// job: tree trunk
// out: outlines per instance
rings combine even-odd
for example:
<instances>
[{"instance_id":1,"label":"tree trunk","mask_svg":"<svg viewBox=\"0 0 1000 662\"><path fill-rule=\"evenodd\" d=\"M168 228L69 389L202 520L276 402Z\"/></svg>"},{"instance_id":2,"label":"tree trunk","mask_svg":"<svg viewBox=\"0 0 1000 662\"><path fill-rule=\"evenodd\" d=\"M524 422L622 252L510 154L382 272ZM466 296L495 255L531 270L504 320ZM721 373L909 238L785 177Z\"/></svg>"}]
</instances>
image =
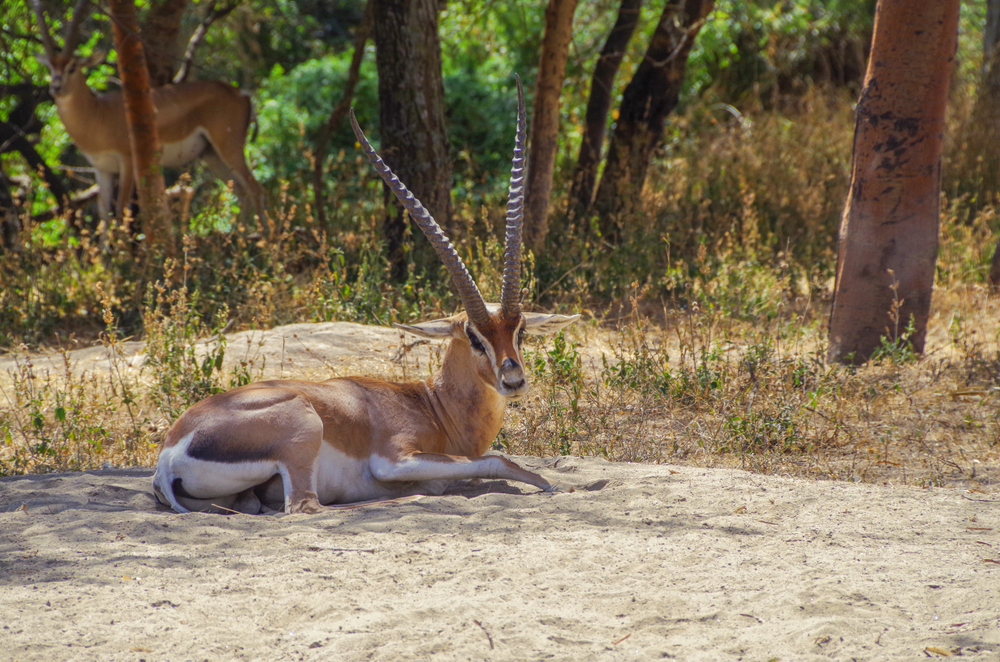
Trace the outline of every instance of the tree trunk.
<instances>
[{"instance_id":1,"label":"tree trunk","mask_svg":"<svg viewBox=\"0 0 1000 662\"><path fill-rule=\"evenodd\" d=\"M163 175L161 168L161 150L156 123L156 111L153 102L142 42L139 33L134 0L108 0L118 56L118 68L122 82L127 122L133 158L133 166L140 207L140 223L148 245L154 252L162 250L165 255L172 256L174 252L165 200Z\"/></svg>"},{"instance_id":2,"label":"tree trunk","mask_svg":"<svg viewBox=\"0 0 1000 662\"><path fill-rule=\"evenodd\" d=\"M1000 239L998 239L991 262L990 269L988 275L988 279L994 290L995 291L1000 291Z\"/></svg>"},{"instance_id":3,"label":"tree trunk","mask_svg":"<svg viewBox=\"0 0 1000 662\"><path fill-rule=\"evenodd\" d=\"M443 227L451 234L451 163L445 126L444 97L438 24L439 4L437 0L372 0L378 76L381 146L380 152L386 163ZM407 215L386 185L383 190L386 209L385 234L393 277L398 280L405 278L407 271L404 252L404 238L407 227ZM418 242L420 254L430 255L430 247Z\"/></svg>"},{"instance_id":4,"label":"tree trunk","mask_svg":"<svg viewBox=\"0 0 1000 662\"><path fill-rule=\"evenodd\" d=\"M363 58L366 43L371 34L373 18L372 14L373 0L368 0L365 7L364 17L356 29L354 49L347 79L340 100L331 112L317 139L314 151L313 178L314 214L319 227L325 228L326 220L325 213L324 178L324 168L329 140L335 128L343 121L351 107L355 89L360 77L360 68Z\"/></svg>"},{"instance_id":5,"label":"tree trunk","mask_svg":"<svg viewBox=\"0 0 1000 662\"><path fill-rule=\"evenodd\" d=\"M983 38L983 50L984 54L983 71L987 71L997 55L997 49L1000 44L1000 0L986 0L986 14Z\"/></svg>"},{"instance_id":6,"label":"tree trunk","mask_svg":"<svg viewBox=\"0 0 1000 662\"><path fill-rule=\"evenodd\" d=\"M545 15L545 25L534 98L529 143L526 190L526 202L524 226L524 240L526 245L537 252L541 249L548 231L548 211L551 195L553 174L558 144L559 116L559 98L564 79L572 28L573 16L578 0L549 0Z\"/></svg>"},{"instance_id":7,"label":"tree trunk","mask_svg":"<svg viewBox=\"0 0 1000 662\"><path fill-rule=\"evenodd\" d=\"M1000 156L996 147L1000 142L1000 0L987 0L986 24L984 30L982 77L974 113L974 124L986 130L986 135L973 142L978 148L972 156L977 160L977 165L982 164L994 176L985 178L992 187L990 201L995 205L1000 194ZM988 279L995 290L1000 290L1000 239L999 237L992 259Z\"/></svg>"},{"instance_id":8,"label":"tree trunk","mask_svg":"<svg viewBox=\"0 0 1000 662\"><path fill-rule=\"evenodd\" d=\"M172 81L174 74L181 62L180 37L181 22L187 5L187 0L152 0L142 23L141 31L151 86L158 87L168 84Z\"/></svg>"},{"instance_id":9,"label":"tree trunk","mask_svg":"<svg viewBox=\"0 0 1000 662\"><path fill-rule=\"evenodd\" d=\"M597 174L606 130L607 118L611 106L614 81L629 42L640 17L642 0L621 0L617 19L602 50L594 70L585 118L585 127L578 160L572 180L570 204L574 206L577 217L585 214L592 203Z\"/></svg>"},{"instance_id":10,"label":"tree trunk","mask_svg":"<svg viewBox=\"0 0 1000 662\"><path fill-rule=\"evenodd\" d=\"M878 0L869 66L857 108L851 183L841 223L835 293L829 328L830 360L858 364L868 360L884 338L908 342L916 352L923 352L938 248L941 149L950 76L956 48L959 0ZM912 322L914 331L904 338L905 328Z\"/></svg>"},{"instance_id":11,"label":"tree trunk","mask_svg":"<svg viewBox=\"0 0 1000 662\"><path fill-rule=\"evenodd\" d=\"M19 211L16 206L8 184L8 180L3 170L3 163L0 159L0 256L17 249L18 238L21 228Z\"/></svg>"},{"instance_id":12,"label":"tree trunk","mask_svg":"<svg viewBox=\"0 0 1000 662\"><path fill-rule=\"evenodd\" d=\"M621 220L639 204L641 191L653 152L662 139L665 117L676 107L684 80L687 58L702 24L714 5L714 0L668 0L644 58L624 93L618 119L610 142L606 165L593 205L600 215L601 234L613 244L621 240Z\"/></svg>"}]
</instances>

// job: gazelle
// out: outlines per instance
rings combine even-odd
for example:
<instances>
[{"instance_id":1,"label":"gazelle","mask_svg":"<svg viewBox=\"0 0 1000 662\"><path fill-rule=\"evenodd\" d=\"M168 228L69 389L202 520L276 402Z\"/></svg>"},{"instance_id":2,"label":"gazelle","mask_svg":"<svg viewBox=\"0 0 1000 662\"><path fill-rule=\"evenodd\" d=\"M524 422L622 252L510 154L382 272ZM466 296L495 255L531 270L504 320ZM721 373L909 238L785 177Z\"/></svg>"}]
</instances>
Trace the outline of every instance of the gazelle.
<instances>
[{"instance_id":1,"label":"gazelle","mask_svg":"<svg viewBox=\"0 0 1000 662\"><path fill-rule=\"evenodd\" d=\"M282 504L286 513L317 513L324 504L355 502L420 494L440 494L452 479L493 478L521 481L548 491L560 491L563 487L498 456L483 456L500 430L506 401L520 399L528 390L521 349L524 333L550 334L580 317L522 312L520 300L521 230L524 203L525 113L523 93L518 79L519 110L507 215L504 271L500 306L487 305L451 242L424 207L391 172L366 139L351 111L353 130L375 168L431 242L448 269L466 310L446 319L397 327L424 338L450 340L440 370L424 382L394 383L363 377L339 378L320 383L300 381L264 381L214 395L192 406L171 426L159 457L153 483L158 501L180 512L218 507L256 514L264 503Z\"/></svg>"},{"instance_id":2,"label":"gazelle","mask_svg":"<svg viewBox=\"0 0 1000 662\"><path fill-rule=\"evenodd\" d=\"M103 61L104 53L96 52L87 58L76 57L74 53L88 0L80 0L67 27L62 52L58 51L46 23L40 0L32 0L45 53L36 58L51 71L50 91L68 135L96 170L99 188L98 209L102 220L110 216L114 176L119 175L119 188L115 212L120 218L131 198L134 185L132 150L127 128L123 95L120 90L97 94L87 85L85 69ZM182 166L200 157L220 180L235 182L237 195L259 216L264 213L264 192L245 162L244 147L253 112L250 97L227 84L216 81L192 81L152 89L154 105L157 109L157 128L162 149L161 165L171 167Z\"/></svg>"}]
</instances>

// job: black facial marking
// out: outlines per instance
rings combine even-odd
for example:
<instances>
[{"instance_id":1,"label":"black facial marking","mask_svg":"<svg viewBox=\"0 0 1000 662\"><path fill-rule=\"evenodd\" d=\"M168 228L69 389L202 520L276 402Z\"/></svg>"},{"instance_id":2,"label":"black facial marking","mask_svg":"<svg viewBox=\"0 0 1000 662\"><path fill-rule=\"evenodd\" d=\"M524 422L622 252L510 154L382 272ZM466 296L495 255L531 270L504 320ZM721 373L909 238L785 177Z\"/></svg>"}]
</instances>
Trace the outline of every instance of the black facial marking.
<instances>
[{"instance_id":1,"label":"black facial marking","mask_svg":"<svg viewBox=\"0 0 1000 662\"><path fill-rule=\"evenodd\" d=\"M480 354L485 354L486 352L485 348L480 340L476 334L467 328L466 332L473 350Z\"/></svg>"}]
</instances>

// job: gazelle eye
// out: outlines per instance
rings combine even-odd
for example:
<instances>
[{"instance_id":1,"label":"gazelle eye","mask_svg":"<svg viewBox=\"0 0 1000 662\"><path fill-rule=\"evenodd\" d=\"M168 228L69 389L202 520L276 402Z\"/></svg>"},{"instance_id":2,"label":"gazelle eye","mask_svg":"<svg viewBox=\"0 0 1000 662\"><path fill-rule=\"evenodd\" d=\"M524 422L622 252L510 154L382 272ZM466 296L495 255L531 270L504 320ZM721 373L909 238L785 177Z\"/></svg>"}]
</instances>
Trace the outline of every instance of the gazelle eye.
<instances>
[{"instance_id":1,"label":"gazelle eye","mask_svg":"<svg viewBox=\"0 0 1000 662\"><path fill-rule=\"evenodd\" d=\"M476 334L467 329L467 337L468 337L473 350L480 354L485 354L486 351L482 343Z\"/></svg>"},{"instance_id":2,"label":"gazelle eye","mask_svg":"<svg viewBox=\"0 0 1000 662\"><path fill-rule=\"evenodd\" d=\"M525 336L525 329L521 328L518 333L517 338L517 342L518 346L522 346Z\"/></svg>"}]
</instances>

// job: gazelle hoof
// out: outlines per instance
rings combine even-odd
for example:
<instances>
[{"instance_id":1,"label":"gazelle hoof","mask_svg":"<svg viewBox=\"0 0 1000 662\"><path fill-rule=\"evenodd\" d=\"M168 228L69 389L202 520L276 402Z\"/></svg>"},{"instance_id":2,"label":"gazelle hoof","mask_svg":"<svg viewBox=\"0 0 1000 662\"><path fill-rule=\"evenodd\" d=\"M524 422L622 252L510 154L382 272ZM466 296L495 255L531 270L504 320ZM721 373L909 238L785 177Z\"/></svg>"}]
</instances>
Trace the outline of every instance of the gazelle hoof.
<instances>
[{"instance_id":1,"label":"gazelle hoof","mask_svg":"<svg viewBox=\"0 0 1000 662\"><path fill-rule=\"evenodd\" d=\"M326 509L319 503L317 494L311 492L307 492L306 497L292 504L289 510L290 514L315 514L323 512Z\"/></svg>"}]
</instances>

